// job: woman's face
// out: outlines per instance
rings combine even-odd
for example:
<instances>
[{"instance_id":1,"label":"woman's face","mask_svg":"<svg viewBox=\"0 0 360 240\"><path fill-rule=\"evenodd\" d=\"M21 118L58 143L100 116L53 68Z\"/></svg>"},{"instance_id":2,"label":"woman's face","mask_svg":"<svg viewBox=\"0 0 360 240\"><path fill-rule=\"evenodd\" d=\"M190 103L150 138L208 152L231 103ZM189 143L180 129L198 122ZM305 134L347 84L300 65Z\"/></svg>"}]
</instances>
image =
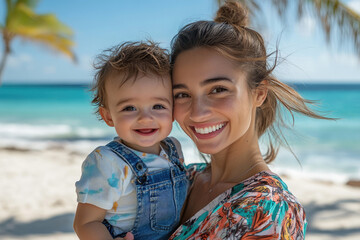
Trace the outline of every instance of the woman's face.
<instances>
[{"instance_id":1,"label":"woman's face","mask_svg":"<svg viewBox=\"0 0 360 240\"><path fill-rule=\"evenodd\" d=\"M215 51L207 48L195 48L181 53L176 59L173 71L174 107L174 117L181 127L186 133L195 143L201 152L209 154L214 154L223 150L242 139L246 141L248 137L253 137L254 131L248 131L254 126L255 110L258 105L258 95L256 90L250 90L247 84L245 73L235 66L232 62Z\"/></svg>"}]
</instances>

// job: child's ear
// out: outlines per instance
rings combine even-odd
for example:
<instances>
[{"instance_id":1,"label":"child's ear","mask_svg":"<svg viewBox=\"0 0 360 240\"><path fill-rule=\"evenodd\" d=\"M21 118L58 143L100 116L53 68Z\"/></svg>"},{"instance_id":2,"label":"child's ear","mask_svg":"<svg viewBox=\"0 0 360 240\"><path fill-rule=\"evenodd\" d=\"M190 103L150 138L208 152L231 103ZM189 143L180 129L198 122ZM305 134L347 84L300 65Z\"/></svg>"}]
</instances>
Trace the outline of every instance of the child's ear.
<instances>
[{"instance_id":1,"label":"child's ear","mask_svg":"<svg viewBox=\"0 0 360 240\"><path fill-rule=\"evenodd\" d=\"M255 105L256 107L260 107L263 103L265 100L267 96L268 91L267 84L268 84L267 80L263 80L255 90Z\"/></svg>"},{"instance_id":2,"label":"child's ear","mask_svg":"<svg viewBox=\"0 0 360 240\"><path fill-rule=\"evenodd\" d=\"M108 126L113 127L114 127L114 124L110 113L107 109L103 107L99 107L99 112L102 118L106 123Z\"/></svg>"}]
</instances>

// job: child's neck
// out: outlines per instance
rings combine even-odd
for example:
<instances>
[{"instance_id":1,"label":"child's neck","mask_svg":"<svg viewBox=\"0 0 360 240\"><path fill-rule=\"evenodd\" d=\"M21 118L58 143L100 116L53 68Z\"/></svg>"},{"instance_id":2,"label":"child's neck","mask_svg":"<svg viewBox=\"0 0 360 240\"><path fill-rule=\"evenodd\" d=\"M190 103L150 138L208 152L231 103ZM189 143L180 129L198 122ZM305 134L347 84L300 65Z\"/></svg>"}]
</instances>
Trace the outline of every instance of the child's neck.
<instances>
[{"instance_id":1,"label":"child's neck","mask_svg":"<svg viewBox=\"0 0 360 240\"><path fill-rule=\"evenodd\" d=\"M157 143L153 145L148 147L144 147L134 144L129 143L122 140L121 141L122 143L127 146L137 151L143 152L146 153L159 155L161 150L161 147L160 142Z\"/></svg>"}]
</instances>

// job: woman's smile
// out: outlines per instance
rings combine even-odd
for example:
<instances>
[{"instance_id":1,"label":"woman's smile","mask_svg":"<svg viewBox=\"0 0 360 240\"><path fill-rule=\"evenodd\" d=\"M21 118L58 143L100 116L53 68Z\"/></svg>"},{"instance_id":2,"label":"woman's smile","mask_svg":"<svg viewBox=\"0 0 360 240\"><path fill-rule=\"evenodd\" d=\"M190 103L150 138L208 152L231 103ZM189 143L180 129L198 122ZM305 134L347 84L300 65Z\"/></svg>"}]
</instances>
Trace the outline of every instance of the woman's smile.
<instances>
[{"instance_id":1,"label":"woman's smile","mask_svg":"<svg viewBox=\"0 0 360 240\"><path fill-rule=\"evenodd\" d=\"M227 124L226 122L220 122L222 123L210 124L206 124L190 126L190 127L195 135L198 139L207 139L212 138L216 136L222 132Z\"/></svg>"}]
</instances>

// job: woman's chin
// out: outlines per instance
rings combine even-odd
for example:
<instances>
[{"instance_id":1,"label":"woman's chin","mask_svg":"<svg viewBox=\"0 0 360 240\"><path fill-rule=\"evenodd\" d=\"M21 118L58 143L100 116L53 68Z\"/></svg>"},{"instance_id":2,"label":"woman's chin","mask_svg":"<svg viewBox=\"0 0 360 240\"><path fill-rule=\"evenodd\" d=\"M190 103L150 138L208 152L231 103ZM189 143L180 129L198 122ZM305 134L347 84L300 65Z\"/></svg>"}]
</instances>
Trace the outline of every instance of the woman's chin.
<instances>
[{"instance_id":1,"label":"woman's chin","mask_svg":"<svg viewBox=\"0 0 360 240\"><path fill-rule=\"evenodd\" d=\"M195 142L196 145L198 149L201 153L208 154L212 154L210 155L218 153L220 151L219 146L213 146L209 144L202 144Z\"/></svg>"}]
</instances>

